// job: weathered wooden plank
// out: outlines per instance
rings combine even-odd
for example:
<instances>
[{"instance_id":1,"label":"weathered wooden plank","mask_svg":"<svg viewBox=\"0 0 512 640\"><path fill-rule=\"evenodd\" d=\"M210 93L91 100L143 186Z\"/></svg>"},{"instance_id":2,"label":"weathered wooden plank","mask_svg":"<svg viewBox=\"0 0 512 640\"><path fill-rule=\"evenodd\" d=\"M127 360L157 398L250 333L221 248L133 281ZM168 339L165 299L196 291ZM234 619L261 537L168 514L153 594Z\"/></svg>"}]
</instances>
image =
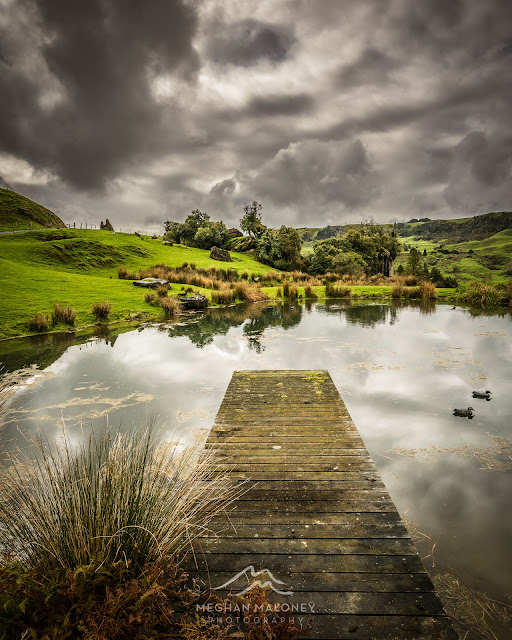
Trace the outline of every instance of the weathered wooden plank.
<instances>
[{"instance_id":1,"label":"weathered wooden plank","mask_svg":"<svg viewBox=\"0 0 512 640\"><path fill-rule=\"evenodd\" d=\"M206 588L218 587L229 582L234 594L251 584L243 573L236 584L230 580L244 569L265 570L287 585L295 597L313 604L311 638L330 640L335 638L433 640L455 640L455 635L405 527L359 434L327 371L249 371L234 373L207 441L206 449L213 458L215 473L227 473L243 492L225 514L216 515L198 542L195 558L189 555L182 565L205 583ZM283 603L284 596L270 593L269 600ZM229 591L215 589L214 594L225 597Z\"/></svg>"},{"instance_id":2,"label":"weathered wooden plank","mask_svg":"<svg viewBox=\"0 0 512 640\"><path fill-rule=\"evenodd\" d=\"M411 555L415 553L415 549L409 538L376 538L368 539L364 538L330 539L300 539L246 538L231 538L216 537L202 539L202 551L206 553L227 553L240 554L244 553L275 554L279 553L292 555L301 554L324 554L325 556L355 554L378 555Z\"/></svg>"},{"instance_id":3,"label":"weathered wooden plank","mask_svg":"<svg viewBox=\"0 0 512 640\"><path fill-rule=\"evenodd\" d=\"M203 571L219 571L229 572L234 575L246 567L253 566L257 568L270 568L273 574L281 580L285 580L298 574L307 573L317 573L323 568L330 572L344 573L348 572L365 573L427 573L418 555L367 555L359 554L355 555L341 554L328 556L328 565L324 554L295 554L289 556L285 554L268 554L260 555L253 553L244 554L218 553L201 554L199 547L195 557L187 556L182 563L184 569L190 571L196 569Z\"/></svg>"},{"instance_id":4,"label":"weathered wooden plank","mask_svg":"<svg viewBox=\"0 0 512 640\"><path fill-rule=\"evenodd\" d=\"M336 573L326 571L319 573L297 574L293 576L293 581L289 585L294 593L318 591L329 591L348 592L359 591L369 593L390 592L394 593L405 592L417 593L422 592L429 592L431 585L430 577L425 573L395 573L391 574L385 573ZM194 572L195 578L208 588L215 588L228 582L232 576L232 572L204 572ZM244 578L241 578L240 587L243 583ZM236 588L240 585L236 582Z\"/></svg>"}]
</instances>

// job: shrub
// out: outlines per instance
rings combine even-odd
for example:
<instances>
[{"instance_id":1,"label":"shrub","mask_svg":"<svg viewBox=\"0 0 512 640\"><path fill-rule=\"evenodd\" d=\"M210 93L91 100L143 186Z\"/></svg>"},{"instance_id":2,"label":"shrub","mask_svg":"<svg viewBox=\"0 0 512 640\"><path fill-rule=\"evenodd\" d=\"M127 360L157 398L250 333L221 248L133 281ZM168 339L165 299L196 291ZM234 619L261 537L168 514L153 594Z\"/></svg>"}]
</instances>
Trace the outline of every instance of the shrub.
<instances>
[{"instance_id":1,"label":"shrub","mask_svg":"<svg viewBox=\"0 0 512 640\"><path fill-rule=\"evenodd\" d=\"M46 314L40 313L27 320L27 326L30 331L40 332L44 331L48 331L50 324L49 318Z\"/></svg>"},{"instance_id":2,"label":"shrub","mask_svg":"<svg viewBox=\"0 0 512 640\"><path fill-rule=\"evenodd\" d=\"M181 304L174 298L166 297L164 298L160 298L160 304L162 308L164 315L169 318L174 317L180 315L181 311Z\"/></svg>"},{"instance_id":3,"label":"shrub","mask_svg":"<svg viewBox=\"0 0 512 640\"><path fill-rule=\"evenodd\" d=\"M52 314L52 325L54 326L59 323L64 323L70 325L74 325L76 317L76 310L71 306L65 306L55 303L54 306L54 310Z\"/></svg>"},{"instance_id":4,"label":"shrub","mask_svg":"<svg viewBox=\"0 0 512 640\"><path fill-rule=\"evenodd\" d=\"M98 322L103 321L107 319L109 315L111 310L111 306L108 301L104 301L100 303L95 303L92 307L92 312L94 316Z\"/></svg>"}]
</instances>

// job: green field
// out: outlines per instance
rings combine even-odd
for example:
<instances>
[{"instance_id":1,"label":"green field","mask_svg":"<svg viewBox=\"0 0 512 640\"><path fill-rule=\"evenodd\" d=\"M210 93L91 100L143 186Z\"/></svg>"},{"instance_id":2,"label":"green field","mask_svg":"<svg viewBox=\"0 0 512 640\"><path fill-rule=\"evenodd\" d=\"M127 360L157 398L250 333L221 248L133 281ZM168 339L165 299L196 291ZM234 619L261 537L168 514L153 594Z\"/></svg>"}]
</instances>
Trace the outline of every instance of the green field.
<instances>
[{"instance_id":1,"label":"green field","mask_svg":"<svg viewBox=\"0 0 512 640\"><path fill-rule=\"evenodd\" d=\"M506 229L484 239L455 243L450 243L446 241L439 241L420 239L413 237L402 238L403 244L416 248L421 254L426 249L427 255L424 259L430 268L436 266L444 274L456 277L462 283L468 283L476 280L484 282L510 282L512 271L512 229ZM395 270L399 264L405 265L407 261L407 252L403 252L398 257L394 265Z\"/></svg>"},{"instance_id":2,"label":"green field","mask_svg":"<svg viewBox=\"0 0 512 640\"><path fill-rule=\"evenodd\" d=\"M212 267L263 274L269 271L269 267L244 254L232 254L233 262L220 262L209 258L209 252L180 245L170 246L162 244L162 240L142 239L134 235L95 230L47 230L0 236L0 294L2 301L0 308L0 338L27 334L26 321L38 313L51 313L54 302L73 306L77 312L76 327L86 326L95 322L91 310L92 303L108 300L112 304L111 320L124 320L137 313L141 318L154 317L159 311L144 301L146 290L134 287L131 281L118 279L117 270L120 265L133 272L162 263L171 266L179 266L186 262L202 268ZM181 289L181 285L173 285L169 295L174 295Z\"/></svg>"}]
</instances>

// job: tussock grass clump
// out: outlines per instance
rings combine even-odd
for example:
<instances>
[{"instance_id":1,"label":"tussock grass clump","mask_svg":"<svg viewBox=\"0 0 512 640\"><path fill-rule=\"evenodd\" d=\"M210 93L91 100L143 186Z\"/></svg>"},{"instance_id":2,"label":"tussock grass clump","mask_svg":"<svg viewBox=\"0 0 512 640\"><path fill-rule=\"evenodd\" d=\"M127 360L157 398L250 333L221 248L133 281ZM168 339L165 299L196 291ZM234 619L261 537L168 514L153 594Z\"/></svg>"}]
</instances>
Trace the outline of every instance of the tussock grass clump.
<instances>
[{"instance_id":1,"label":"tussock grass clump","mask_svg":"<svg viewBox=\"0 0 512 640\"><path fill-rule=\"evenodd\" d=\"M403 293L405 298L410 298L414 299L422 297L421 296L422 291L420 286L404 286L403 289Z\"/></svg>"},{"instance_id":2,"label":"tussock grass clump","mask_svg":"<svg viewBox=\"0 0 512 640\"><path fill-rule=\"evenodd\" d=\"M404 284L407 286L414 286L418 284L418 280L417 276L413 275L408 275L404 277Z\"/></svg>"},{"instance_id":3,"label":"tussock grass clump","mask_svg":"<svg viewBox=\"0 0 512 640\"><path fill-rule=\"evenodd\" d=\"M99 322L103 321L107 319L109 315L111 310L111 305L107 300L102 302L93 304L92 308L92 312L96 320Z\"/></svg>"},{"instance_id":4,"label":"tussock grass clump","mask_svg":"<svg viewBox=\"0 0 512 640\"><path fill-rule=\"evenodd\" d=\"M181 304L174 298L166 297L164 298L160 298L160 305L162 309L164 314L166 318L174 317L180 315L181 311Z\"/></svg>"},{"instance_id":5,"label":"tussock grass clump","mask_svg":"<svg viewBox=\"0 0 512 640\"><path fill-rule=\"evenodd\" d=\"M168 293L169 287L165 285L161 285L163 286L159 286L156 290L157 295L159 298L163 298L167 297Z\"/></svg>"},{"instance_id":6,"label":"tussock grass clump","mask_svg":"<svg viewBox=\"0 0 512 640\"><path fill-rule=\"evenodd\" d=\"M422 299L427 300L432 300L437 298L437 291L435 285L431 282L426 281L421 283L420 288L420 294Z\"/></svg>"},{"instance_id":7,"label":"tussock grass clump","mask_svg":"<svg viewBox=\"0 0 512 640\"><path fill-rule=\"evenodd\" d=\"M326 287L326 297L331 298L338 298L351 297L352 293L351 289L347 287L339 286L337 287L327 282Z\"/></svg>"},{"instance_id":8,"label":"tussock grass clump","mask_svg":"<svg viewBox=\"0 0 512 640\"><path fill-rule=\"evenodd\" d=\"M403 294L403 286L400 284L393 286L391 292L391 297L394 298L398 299L402 298Z\"/></svg>"},{"instance_id":9,"label":"tussock grass clump","mask_svg":"<svg viewBox=\"0 0 512 640\"><path fill-rule=\"evenodd\" d=\"M311 285L306 285L305 288L305 297L308 299L317 299L318 297L316 293L313 290Z\"/></svg>"},{"instance_id":10,"label":"tussock grass clump","mask_svg":"<svg viewBox=\"0 0 512 640\"><path fill-rule=\"evenodd\" d=\"M473 305L483 307L481 308L496 306L502 303L510 302L511 296L511 291L506 287L502 289L490 284L485 284L478 282L472 282L463 295L464 300Z\"/></svg>"},{"instance_id":11,"label":"tussock grass clump","mask_svg":"<svg viewBox=\"0 0 512 640\"><path fill-rule=\"evenodd\" d=\"M52 314L52 325L54 326L57 324L62 323L70 325L74 325L76 317L76 310L71 306L66 306L55 303L54 306L54 310Z\"/></svg>"},{"instance_id":12,"label":"tussock grass clump","mask_svg":"<svg viewBox=\"0 0 512 640\"><path fill-rule=\"evenodd\" d=\"M155 294L151 293L146 293L144 297L145 302L149 304L154 304L154 303L156 299Z\"/></svg>"},{"instance_id":13,"label":"tussock grass clump","mask_svg":"<svg viewBox=\"0 0 512 640\"><path fill-rule=\"evenodd\" d=\"M219 290L212 292L211 296L211 300L213 304L229 304L235 302L235 296L234 291L224 286Z\"/></svg>"},{"instance_id":14,"label":"tussock grass clump","mask_svg":"<svg viewBox=\"0 0 512 640\"><path fill-rule=\"evenodd\" d=\"M40 332L44 331L48 331L50 326L50 322L49 318L46 314L40 313L34 316L27 321L27 326L30 331Z\"/></svg>"},{"instance_id":15,"label":"tussock grass clump","mask_svg":"<svg viewBox=\"0 0 512 640\"><path fill-rule=\"evenodd\" d=\"M97 437L93 432L87 442L75 446L66 435L60 447L55 448L41 438L35 442L34 455L17 451L8 457L9 466L0 476L0 526L3 548L26 569L35 569L44 577L56 570L73 570L87 565L105 563L111 566L119 561L127 562L133 571L138 572L163 558L182 553L209 522L236 494L226 477L212 473L212 458L199 457L195 450L168 444L159 444L152 428L123 434L114 434L107 430Z\"/></svg>"},{"instance_id":16,"label":"tussock grass clump","mask_svg":"<svg viewBox=\"0 0 512 640\"><path fill-rule=\"evenodd\" d=\"M296 301L298 297L298 289L296 285L292 285L289 289L289 297L290 301Z\"/></svg>"},{"instance_id":17,"label":"tussock grass clump","mask_svg":"<svg viewBox=\"0 0 512 640\"><path fill-rule=\"evenodd\" d=\"M131 272L130 272L123 266L122 266L118 268L118 275L119 279L137 280L140 279L138 274Z\"/></svg>"},{"instance_id":18,"label":"tussock grass clump","mask_svg":"<svg viewBox=\"0 0 512 640\"><path fill-rule=\"evenodd\" d=\"M235 298L237 298L242 301L251 302L256 302L261 301L268 300L268 296L259 288L255 286L251 285L245 282L239 282L234 285L233 290Z\"/></svg>"}]
</instances>

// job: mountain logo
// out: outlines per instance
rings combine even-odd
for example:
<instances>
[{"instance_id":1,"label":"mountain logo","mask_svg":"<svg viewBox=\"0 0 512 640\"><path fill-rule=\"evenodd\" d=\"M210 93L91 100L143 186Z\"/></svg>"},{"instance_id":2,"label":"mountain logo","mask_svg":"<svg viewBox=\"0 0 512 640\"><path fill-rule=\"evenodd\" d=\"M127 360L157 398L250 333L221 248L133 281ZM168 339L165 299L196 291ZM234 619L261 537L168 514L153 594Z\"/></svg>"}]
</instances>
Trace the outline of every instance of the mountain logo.
<instances>
[{"instance_id":1,"label":"mountain logo","mask_svg":"<svg viewBox=\"0 0 512 640\"><path fill-rule=\"evenodd\" d=\"M252 577L252 582L245 588L233 595L241 596L258 586L262 588L268 587L277 594L287 596L293 595L293 591L283 591L273 585L285 585L285 583L275 578L267 568L256 572L254 566L250 565L241 571L224 584L214 588L213 590L223 589L235 583L240 578L243 576L248 580ZM263 582L259 579L261 575L269 578Z\"/></svg>"}]
</instances>

